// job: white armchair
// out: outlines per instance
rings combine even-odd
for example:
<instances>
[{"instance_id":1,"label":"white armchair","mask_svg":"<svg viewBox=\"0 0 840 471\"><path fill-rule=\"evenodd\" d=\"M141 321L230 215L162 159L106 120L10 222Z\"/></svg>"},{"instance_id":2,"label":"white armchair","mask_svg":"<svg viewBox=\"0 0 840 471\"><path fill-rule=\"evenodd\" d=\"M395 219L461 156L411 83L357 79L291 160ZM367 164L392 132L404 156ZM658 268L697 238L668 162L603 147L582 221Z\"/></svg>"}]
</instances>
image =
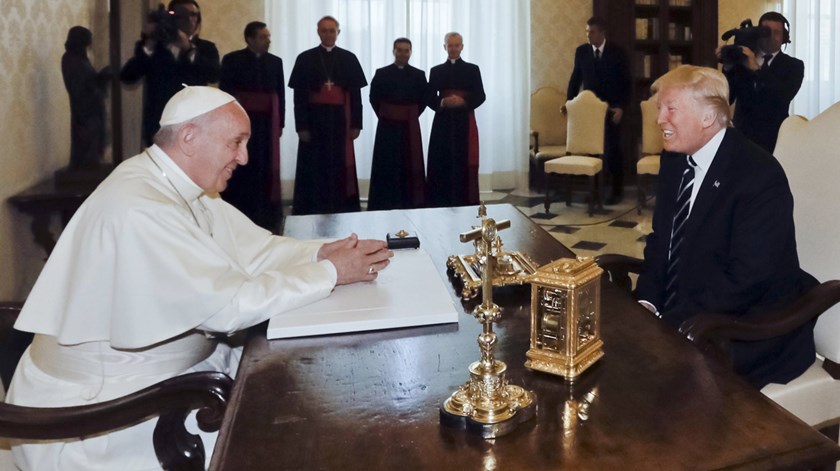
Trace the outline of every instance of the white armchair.
<instances>
[{"instance_id":1,"label":"white armchair","mask_svg":"<svg viewBox=\"0 0 840 471\"><path fill-rule=\"evenodd\" d=\"M645 206L648 189L653 187L652 183L659 174L660 162L660 155L663 149L663 142L661 129L657 123L658 110L655 96L640 102L642 121L642 135L640 157L637 162L638 208L639 215Z\"/></svg>"},{"instance_id":2,"label":"white armchair","mask_svg":"<svg viewBox=\"0 0 840 471\"><path fill-rule=\"evenodd\" d=\"M566 102L567 118L567 133L566 156L547 161L544 165L544 170L548 179L544 204L546 212L549 212L551 201L550 195L552 186L556 186L557 175L566 175L566 206L571 205L572 177L576 175L588 176L591 184L591 193L589 198L588 211L591 217L595 206L602 207L603 179L601 173L603 166L605 120L608 107L607 103L598 99L592 91L584 90L572 100Z\"/></svg>"},{"instance_id":3,"label":"white armchair","mask_svg":"<svg viewBox=\"0 0 840 471\"><path fill-rule=\"evenodd\" d=\"M560 112L566 101L566 94L553 87L543 87L531 94L530 107L531 143L529 161L529 188L539 191L544 191L546 184L546 178L543 166L546 161L566 155L566 141L567 125L565 113Z\"/></svg>"},{"instance_id":4,"label":"white armchair","mask_svg":"<svg viewBox=\"0 0 840 471\"><path fill-rule=\"evenodd\" d=\"M801 267L821 281L840 279L840 221L836 204L840 199L840 117L840 103L837 103L810 121L800 116L791 116L782 124L774 154L785 169L794 198L794 215L798 251ZM804 374L785 385L771 384L762 389L763 393L809 424L821 429L833 426L835 434L840 420L840 305L834 305L818 318L814 333L818 357L812 367Z\"/></svg>"}]
</instances>

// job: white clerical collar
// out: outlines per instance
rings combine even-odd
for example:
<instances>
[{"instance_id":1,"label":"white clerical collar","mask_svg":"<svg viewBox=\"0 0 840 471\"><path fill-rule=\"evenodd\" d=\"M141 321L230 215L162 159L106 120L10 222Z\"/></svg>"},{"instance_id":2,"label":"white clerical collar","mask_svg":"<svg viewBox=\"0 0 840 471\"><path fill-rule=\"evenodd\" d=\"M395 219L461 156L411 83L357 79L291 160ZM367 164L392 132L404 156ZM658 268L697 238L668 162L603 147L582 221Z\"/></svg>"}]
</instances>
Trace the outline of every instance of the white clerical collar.
<instances>
[{"instance_id":1,"label":"white clerical collar","mask_svg":"<svg viewBox=\"0 0 840 471\"><path fill-rule=\"evenodd\" d=\"M455 59L448 59L448 61L452 64L454 64L461 58L459 57Z\"/></svg>"},{"instance_id":2,"label":"white clerical collar","mask_svg":"<svg viewBox=\"0 0 840 471\"><path fill-rule=\"evenodd\" d=\"M336 46L337 45L329 46L329 47L322 44L321 43L321 47L325 49L328 52L332 52L332 51Z\"/></svg>"},{"instance_id":3,"label":"white clerical collar","mask_svg":"<svg viewBox=\"0 0 840 471\"><path fill-rule=\"evenodd\" d=\"M190 179L187 175L160 147L155 144L147 149L154 163L158 165L164 173L164 177L170 181L180 195L190 203L199 198L203 192L203 189Z\"/></svg>"},{"instance_id":4,"label":"white clerical collar","mask_svg":"<svg viewBox=\"0 0 840 471\"><path fill-rule=\"evenodd\" d=\"M710 167L718 150L726 132L726 128L722 128L700 149L692 155L692 157L696 164L703 172L707 171Z\"/></svg>"}]
</instances>

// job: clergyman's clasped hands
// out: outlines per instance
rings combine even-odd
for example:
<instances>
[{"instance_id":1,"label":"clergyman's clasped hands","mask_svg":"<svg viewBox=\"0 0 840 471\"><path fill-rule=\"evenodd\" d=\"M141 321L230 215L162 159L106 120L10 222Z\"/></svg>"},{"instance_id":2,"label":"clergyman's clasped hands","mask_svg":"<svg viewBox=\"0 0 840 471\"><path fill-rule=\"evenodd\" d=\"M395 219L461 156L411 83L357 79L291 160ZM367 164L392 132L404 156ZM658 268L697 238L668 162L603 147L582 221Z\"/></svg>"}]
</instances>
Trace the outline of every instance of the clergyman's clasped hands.
<instances>
[{"instance_id":1,"label":"clergyman's clasped hands","mask_svg":"<svg viewBox=\"0 0 840 471\"><path fill-rule=\"evenodd\" d=\"M349 237L325 244L319 249L318 260L329 260L335 266L337 273L337 285L348 284L363 281L371 281L377 278L378 272L386 268L390 262L393 252L388 249L385 241L370 239L360 239L354 232Z\"/></svg>"}]
</instances>

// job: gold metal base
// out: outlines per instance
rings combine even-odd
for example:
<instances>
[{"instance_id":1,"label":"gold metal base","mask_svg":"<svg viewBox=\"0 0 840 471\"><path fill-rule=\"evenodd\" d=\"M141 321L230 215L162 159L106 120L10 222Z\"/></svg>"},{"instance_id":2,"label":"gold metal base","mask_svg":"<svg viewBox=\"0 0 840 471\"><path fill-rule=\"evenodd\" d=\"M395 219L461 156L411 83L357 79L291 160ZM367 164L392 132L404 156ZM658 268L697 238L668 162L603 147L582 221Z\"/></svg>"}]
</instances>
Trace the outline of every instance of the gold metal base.
<instances>
[{"instance_id":1,"label":"gold metal base","mask_svg":"<svg viewBox=\"0 0 840 471\"><path fill-rule=\"evenodd\" d=\"M497 258L492 275L492 286L521 285L530 282L529 277L537 271L538 266L528 255L515 251L511 252L505 251ZM463 285L460 297L464 300L475 298L482 286L481 272L484 264L482 256L474 254L472 255L453 255L448 258L447 265L461 281Z\"/></svg>"},{"instance_id":2,"label":"gold metal base","mask_svg":"<svg viewBox=\"0 0 840 471\"><path fill-rule=\"evenodd\" d=\"M561 376L567 379L574 379L603 356L603 342L598 338L580 352L574 358L570 358L565 355L548 351L531 348L526 353L527 360L524 365L527 368L556 375Z\"/></svg>"},{"instance_id":3,"label":"gold metal base","mask_svg":"<svg viewBox=\"0 0 840 471\"><path fill-rule=\"evenodd\" d=\"M489 368L483 367L480 361L470 364L470 379L451 395L442 405L440 411L442 422L449 425L464 426L470 431L480 434L484 438L495 438L513 431L517 425L534 417L536 410L535 394L521 387L508 384L505 373L507 368L505 363L496 360Z\"/></svg>"}]
</instances>

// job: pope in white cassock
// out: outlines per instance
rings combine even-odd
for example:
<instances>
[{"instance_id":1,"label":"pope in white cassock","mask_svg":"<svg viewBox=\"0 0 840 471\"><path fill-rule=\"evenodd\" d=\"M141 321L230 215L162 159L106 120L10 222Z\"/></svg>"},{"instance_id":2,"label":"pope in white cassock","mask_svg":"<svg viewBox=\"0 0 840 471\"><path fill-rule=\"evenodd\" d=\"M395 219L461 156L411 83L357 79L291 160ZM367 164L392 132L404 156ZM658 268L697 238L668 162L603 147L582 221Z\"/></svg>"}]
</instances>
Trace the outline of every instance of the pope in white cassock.
<instances>
[{"instance_id":1,"label":"pope in white cassock","mask_svg":"<svg viewBox=\"0 0 840 471\"><path fill-rule=\"evenodd\" d=\"M211 87L187 87L173 97L164 110L154 145L118 166L79 209L63 233L28 298L15 327L36 335L19 363L7 397L9 403L28 406L53 407L95 403L117 398L171 377L194 371L220 371L235 375L240 352L207 334L229 334L254 325L275 314L327 297L335 285L372 280L389 262L390 252L383 241L359 240L355 235L330 243L300 241L273 235L253 223L219 197L236 167L248 163L246 145L251 131L248 116L231 95ZM155 419L109 434L83 440L17 443L12 447L17 465L26 470L85 469L110 470L160 469L151 443ZM209 460L216 436L201 432Z\"/></svg>"}]
</instances>

